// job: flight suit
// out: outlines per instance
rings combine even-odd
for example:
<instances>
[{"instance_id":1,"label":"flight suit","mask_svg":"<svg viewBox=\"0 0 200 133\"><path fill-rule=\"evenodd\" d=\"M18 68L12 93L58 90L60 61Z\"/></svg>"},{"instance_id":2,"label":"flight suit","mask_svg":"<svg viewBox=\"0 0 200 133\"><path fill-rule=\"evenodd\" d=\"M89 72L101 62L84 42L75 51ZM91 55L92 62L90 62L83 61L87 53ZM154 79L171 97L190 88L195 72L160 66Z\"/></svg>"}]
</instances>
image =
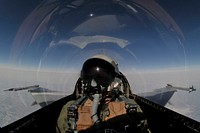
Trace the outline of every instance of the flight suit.
<instances>
[{"instance_id":1,"label":"flight suit","mask_svg":"<svg viewBox=\"0 0 200 133\"><path fill-rule=\"evenodd\" d=\"M101 129L103 129L104 130L100 132L114 132L118 133L119 132L121 133L126 132L126 133L135 131L136 132L140 132L144 133L149 132L147 124L147 121L144 116L139 106L136 107L136 112L132 113L127 113L127 109L125 101L122 101L116 100L103 105L99 105L99 117L101 120ZM88 98L78 109L78 119L76 123L76 130L79 132L96 132L96 129L93 127L94 123L91 118L91 107L93 102L89 99ZM70 128L67 116L67 108L75 101L71 101L64 105L63 107L59 117L57 121L57 127L56 129L57 133L63 133L68 132ZM137 104L134 100L130 99L128 100L135 105L137 105Z\"/></svg>"}]
</instances>

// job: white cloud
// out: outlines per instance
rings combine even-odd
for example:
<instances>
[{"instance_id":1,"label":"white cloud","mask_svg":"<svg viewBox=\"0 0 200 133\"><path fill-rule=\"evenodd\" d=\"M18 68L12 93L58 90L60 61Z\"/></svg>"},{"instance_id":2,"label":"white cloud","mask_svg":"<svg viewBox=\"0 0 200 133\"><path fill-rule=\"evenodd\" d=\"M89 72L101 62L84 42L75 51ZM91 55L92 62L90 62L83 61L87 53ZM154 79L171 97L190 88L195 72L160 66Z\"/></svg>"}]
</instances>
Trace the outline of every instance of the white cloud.
<instances>
[{"instance_id":1,"label":"white cloud","mask_svg":"<svg viewBox=\"0 0 200 133\"><path fill-rule=\"evenodd\" d=\"M42 87L54 90L61 90L66 91L73 92L74 86L79 75L79 73L73 70L60 71L40 70L28 69L5 67L0 67L0 77L1 81L5 81L6 82L1 82L0 86L2 90L5 89L15 87L20 87L38 84Z\"/></svg>"}]
</instances>

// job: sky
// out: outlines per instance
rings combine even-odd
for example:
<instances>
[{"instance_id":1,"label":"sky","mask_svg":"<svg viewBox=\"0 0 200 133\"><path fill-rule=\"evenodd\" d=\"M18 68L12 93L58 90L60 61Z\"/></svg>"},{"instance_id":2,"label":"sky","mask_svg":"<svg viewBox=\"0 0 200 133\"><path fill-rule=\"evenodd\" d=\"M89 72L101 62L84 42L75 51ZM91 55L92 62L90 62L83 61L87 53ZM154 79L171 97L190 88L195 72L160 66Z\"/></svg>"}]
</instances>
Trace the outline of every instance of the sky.
<instances>
[{"instance_id":1,"label":"sky","mask_svg":"<svg viewBox=\"0 0 200 133\"><path fill-rule=\"evenodd\" d=\"M200 63L199 60L199 52L198 52L200 48L199 42L200 30L200 17L199 19L200 10L199 5L200 7L200 1L196 0L183 0L185 1L177 0L156 0L173 18L177 23L183 32L185 36L186 40L185 46L187 57L187 61L189 65L197 65Z\"/></svg>"},{"instance_id":2,"label":"sky","mask_svg":"<svg viewBox=\"0 0 200 133\"><path fill-rule=\"evenodd\" d=\"M181 28L184 34L185 34L186 42L184 45L186 60L187 65L199 65L199 56L200 45L198 45L199 39L199 32L200 28L199 23L200 23L200 19L198 16L198 12L200 12L200 8L198 8L198 5L200 5L198 0L192 0L192 2L188 0L184 1L175 0L177 1L169 0L157 0L157 1L163 8L167 10L170 15L171 15ZM13 1L8 1L4 0L0 2L2 2L0 10L1 10L0 17L1 18L0 25L1 30L0 33L0 54L1 52L0 60L1 58L0 64L7 64L9 59L9 55L15 34L16 34L17 30L24 19L34 8L37 4L41 2L41 0L32 1L28 1L22 0L19 2L15 0ZM142 47L137 47L143 49L145 49ZM175 5L179 5L178 7ZM146 55L148 54L144 54L142 55ZM132 58L136 58L134 57L132 56ZM162 49L161 52L163 52ZM187 17L184 16L186 15ZM155 58L157 57L152 57ZM157 61L158 62L161 60Z\"/></svg>"},{"instance_id":3,"label":"sky","mask_svg":"<svg viewBox=\"0 0 200 133\"><path fill-rule=\"evenodd\" d=\"M73 87L83 63L87 58L97 53L102 53L112 57L119 63L120 70L125 73L135 92L140 92L149 91L157 88L164 87L166 83L170 83L187 87L193 85L200 88L200 84L198 84L200 63L200 44L200 17L198 16L200 13L200 0L156 0L174 19L182 30L185 37L184 45L178 45L174 38L170 36L165 32L161 30L164 38L167 43L162 43L162 39L156 37L157 33L151 31L150 23L145 23L148 28L137 28L130 25L133 23L139 26L135 21L125 16L121 16L121 22L131 26L122 33L116 30L115 34L108 34L109 36L104 37L104 42L98 41L102 36L88 36L91 38L90 42L95 41L98 45L91 43L83 50L74 45L72 39L65 40L66 36L70 38L70 35L66 34L64 30L60 30L61 35L57 37L61 40L59 41L51 43L51 47L45 49L43 44L48 44L52 36L48 34L43 34L38 40L34 41L30 47L26 47L28 50L22 53L23 57L15 62L16 64L11 65L9 61L13 42L16 34L23 21L41 0L28 1L26 0L11 0L13 1L3 0L0 3L0 77L1 81L0 86L0 90L14 87L25 86L35 84L39 84L46 88L60 90L64 90L68 87ZM91 32L93 28L98 31L104 28L108 30L116 29L118 22L116 22L114 17L109 16L105 16L105 18L98 17L98 19L93 19L76 27L74 31L84 34L84 26L88 27L87 32ZM22 102L22 106L26 109L29 103L23 102L26 96L23 94L19 94L14 100L18 99ZM62 22L61 29L67 29L68 24L73 27L73 23L68 23L67 17L65 21L56 21L55 24ZM179 100L177 103L177 99L187 94L179 93L176 96L173 104L177 105L178 104L183 105ZM197 98L196 94L191 94L190 98L195 95L195 97L190 103L198 105L200 104L193 100ZM7 94L1 93L0 98L1 100L8 99ZM29 31L21 32L24 36L28 35ZM174 106L168 105L170 108L181 109ZM102 23L107 24L105 27L101 27ZM76 20L77 18L72 16L69 18ZM8 111L10 109L5 107L4 111ZM132 31L136 31L134 35L131 35ZM117 38L108 38L112 35ZM95 14L90 14L91 19ZM97 26L92 25L92 22L96 24ZM54 29L52 25L52 33ZM119 45L127 45L124 47ZM186 112L190 109L186 108ZM6 120L10 118L8 115ZM35 23L33 21L33 28ZM139 32L143 30L146 32Z\"/></svg>"},{"instance_id":4,"label":"sky","mask_svg":"<svg viewBox=\"0 0 200 133\"><path fill-rule=\"evenodd\" d=\"M41 0L30 1L22 0L20 2L16 0L1 0L0 3L0 30L1 28L0 35L0 54L1 52L0 60L1 58L0 64L5 64L9 58L9 54L12 42L19 27L25 18L35 7Z\"/></svg>"}]
</instances>

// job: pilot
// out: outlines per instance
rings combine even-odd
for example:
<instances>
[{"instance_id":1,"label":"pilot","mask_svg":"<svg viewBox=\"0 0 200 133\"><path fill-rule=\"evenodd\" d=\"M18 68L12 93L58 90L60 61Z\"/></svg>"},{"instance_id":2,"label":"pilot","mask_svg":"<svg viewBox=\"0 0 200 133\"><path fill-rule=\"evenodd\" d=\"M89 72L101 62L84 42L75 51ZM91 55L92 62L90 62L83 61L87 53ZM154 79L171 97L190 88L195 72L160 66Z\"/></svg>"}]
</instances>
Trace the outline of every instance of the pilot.
<instances>
[{"instance_id":1,"label":"pilot","mask_svg":"<svg viewBox=\"0 0 200 133\"><path fill-rule=\"evenodd\" d=\"M57 121L57 125L56 129L57 133L74 132L83 132L99 133L103 132L108 133L112 133L145 132L143 133L149 132L147 122L142 111L139 106L134 100L129 98L130 93L131 93L129 84L124 75L119 71L116 63L111 59L106 56L102 55L97 55L87 60L83 65L81 72L80 77L75 88L77 99L70 101L65 105L63 107Z\"/></svg>"}]
</instances>

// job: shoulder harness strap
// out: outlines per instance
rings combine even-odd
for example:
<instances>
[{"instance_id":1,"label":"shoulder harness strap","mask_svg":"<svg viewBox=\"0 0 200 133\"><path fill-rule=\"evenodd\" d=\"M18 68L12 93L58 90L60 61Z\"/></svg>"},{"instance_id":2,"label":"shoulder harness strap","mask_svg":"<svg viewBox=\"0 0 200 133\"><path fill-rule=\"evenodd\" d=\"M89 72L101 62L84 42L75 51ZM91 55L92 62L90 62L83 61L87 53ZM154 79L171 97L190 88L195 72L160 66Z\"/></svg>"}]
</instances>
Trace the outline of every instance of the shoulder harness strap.
<instances>
[{"instance_id":1,"label":"shoulder harness strap","mask_svg":"<svg viewBox=\"0 0 200 133\"><path fill-rule=\"evenodd\" d=\"M130 113L134 113L137 112L137 108L139 107L137 103L133 100L130 101L129 99L122 95L119 97L119 100L121 100L125 102L125 107L128 114Z\"/></svg>"},{"instance_id":2,"label":"shoulder harness strap","mask_svg":"<svg viewBox=\"0 0 200 133\"><path fill-rule=\"evenodd\" d=\"M147 132L147 131L149 132L148 128L148 124L146 119L143 113L143 112L140 107L135 101L136 100L126 98L125 96L120 96L119 99L121 99L125 101L125 106L127 113L129 116L134 118L133 120L135 121L133 121L136 125L136 129L137 127L138 131Z\"/></svg>"},{"instance_id":3,"label":"shoulder harness strap","mask_svg":"<svg viewBox=\"0 0 200 133\"><path fill-rule=\"evenodd\" d=\"M72 132L76 132L76 124L78 117L78 109L81 104L86 100L87 100L87 97L85 96L80 97L78 100L77 100L72 103L67 109L67 112L68 124L70 127L70 131Z\"/></svg>"}]
</instances>

